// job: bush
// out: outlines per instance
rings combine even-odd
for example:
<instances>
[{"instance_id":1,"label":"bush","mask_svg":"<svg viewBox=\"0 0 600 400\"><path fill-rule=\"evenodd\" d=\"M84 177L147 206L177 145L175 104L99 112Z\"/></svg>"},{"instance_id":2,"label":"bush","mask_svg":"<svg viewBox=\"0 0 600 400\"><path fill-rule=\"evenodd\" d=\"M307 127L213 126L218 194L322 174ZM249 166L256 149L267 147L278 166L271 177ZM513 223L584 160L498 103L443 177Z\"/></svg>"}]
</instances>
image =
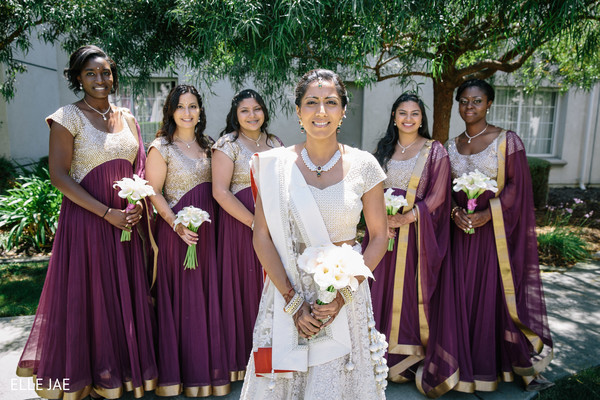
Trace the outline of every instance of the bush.
<instances>
[{"instance_id":1,"label":"bush","mask_svg":"<svg viewBox=\"0 0 600 400\"><path fill-rule=\"evenodd\" d=\"M527 159L529 166L532 184L534 205L536 209L540 209L546 206L548 198L548 187L549 175L551 164L546 160L534 157L527 157Z\"/></svg>"},{"instance_id":2,"label":"bush","mask_svg":"<svg viewBox=\"0 0 600 400\"><path fill-rule=\"evenodd\" d=\"M22 176L18 177L14 187L6 191L6 195L0 196L0 228L8 232L0 239L0 247L6 250L32 246L37 252L51 247L56 230L62 197L61 193L51 184L48 169L40 168L40 175Z\"/></svg>"},{"instance_id":3,"label":"bush","mask_svg":"<svg viewBox=\"0 0 600 400\"><path fill-rule=\"evenodd\" d=\"M16 167L11 160L5 157L0 157L0 194L5 192L5 190L12 186L17 175Z\"/></svg>"},{"instance_id":4,"label":"bush","mask_svg":"<svg viewBox=\"0 0 600 400\"><path fill-rule=\"evenodd\" d=\"M558 227L549 232L539 234L537 238L538 244L538 249L540 256L540 260L545 264L557 266L571 266L588 258L589 254L587 250L588 245L587 242L574 232L564 227Z\"/></svg>"}]
</instances>

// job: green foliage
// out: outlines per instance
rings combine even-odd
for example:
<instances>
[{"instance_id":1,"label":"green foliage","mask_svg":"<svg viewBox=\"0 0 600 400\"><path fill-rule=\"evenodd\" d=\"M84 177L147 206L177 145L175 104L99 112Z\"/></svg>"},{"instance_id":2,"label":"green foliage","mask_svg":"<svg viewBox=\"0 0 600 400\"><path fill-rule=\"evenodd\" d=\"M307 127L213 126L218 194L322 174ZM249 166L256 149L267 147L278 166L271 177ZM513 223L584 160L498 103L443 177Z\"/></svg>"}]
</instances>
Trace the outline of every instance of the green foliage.
<instances>
[{"instance_id":1,"label":"green foliage","mask_svg":"<svg viewBox=\"0 0 600 400\"><path fill-rule=\"evenodd\" d=\"M22 263L0 264L0 317L4 317L35 314L45 279L47 268L47 262L41 263Z\"/></svg>"},{"instance_id":2,"label":"green foliage","mask_svg":"<svg viewBox=\"0 0 600 400\"><path fill-rule=\"evenodd\" d=\"M533 193L534 206L538 209L542 208L547 205L549 187L548 184L549 175L551 164L546 160L534 157L527 157L531 178Z\"/></svg>"},{"instance_id":3,"label":"green foliage","mask_svg":"<svg viewBox=\"0 0 600 400\"><path fill-rule=\"evenodd\" d=\"M5 157L0 157L0 194L4 193L4 191L12 185L17 174L15 166L11 160Z\"/></svg>"},{"instance_id":4,"label":"green foliage","mask_svg":"<svg viewBox=\"0 0 600 400\"><path fill-rule=\"evenodd\" d=\"M535 400L565 400L596 399L600 399L600 366L596 366L557 380L554 387L545 390L539 393Z\"/></svg>"},{"instance_id":5,"label":"green foliage","mask_svg":"<svg viewBox=\"0 0 600 400\"><path fill-rule=\"evenodd\" d=\"M588 258L589 254L587 250L587 242L574 232L565 227L559 227L549 232L539 234L537 238L538 242L538 248L542 261L557 266L571 266Z\"/></svg>"},{"instance_id":6,"label":"green foliage","mask_svg":"<svg viewBox=\"0 0 600 400\"><path fill-rule=\"evenodd\" d=\"M15 248L32 246L37 251L50 248L57 227L62 195L51 183L47 168L42 168L43 175L19 176L13 188L7 190L6 195L0 196L0 228L7 231L7 235L3 237L0 246L6 250Z\"/></svg>"}]
</instances>

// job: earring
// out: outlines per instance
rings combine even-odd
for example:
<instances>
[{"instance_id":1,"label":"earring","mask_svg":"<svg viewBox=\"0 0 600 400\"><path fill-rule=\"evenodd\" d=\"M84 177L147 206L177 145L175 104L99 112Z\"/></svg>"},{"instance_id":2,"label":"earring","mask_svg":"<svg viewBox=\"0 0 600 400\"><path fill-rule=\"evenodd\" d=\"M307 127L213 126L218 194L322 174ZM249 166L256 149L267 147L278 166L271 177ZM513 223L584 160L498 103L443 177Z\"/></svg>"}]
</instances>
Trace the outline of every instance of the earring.
<instances>
[{"instance_id":1,"label":"earring","mask_svg":"<svg viewBox=\"0 0 600 400\"><path fill-rule=\"evenodd\" d=\"M394 121L393 124L395 127L397 126L396 121Z\"/></svg>"},{"instance_id":2,"label":"earring","mask_svg":"<svg viewBox=\"0 0 600 400\"><path fill-rule=\"evenodd\" d=\"M340 120L340 121L337 128L336 129L336 134L339 134L340 133L340 129L343 122L343 120Z\"/></svg>"},{"instance_id":3,"label":"earring","mask_svg":"<svg viewBox=\"0 0 600 400\"><path fill-rule=\"evenodd\" d=\"M486 112L488 115L490 111L489 107Z\"/></svg>"},{"instance_id":4,"label":"earring","mask_svg":"<svg viewBox=\"0 0 600 400\"><path fill-rule=\"evenodd\" d=\"M422 127L422 124L420 124L419 127Z\"/></svg>"},{"instance_id":5,"label":"earring","mask_svg":"<svg viewBox=\"0 0 600 400\"><path fill-rule=\"evenodd\" d=\"M78 89L81 90L82 90L82 86L81 82L79 82Z\"/></svg>"},{"instance_id":6,"label":"earring","mask_svg":"<svg viewBox=\"0 0 600 400\"><path fill-rule=\"evenodd\" d=\"M302 134L305 134L305 129L303 125L301 120L299 120L300 130Z\"/></svg>"}]
</instances>

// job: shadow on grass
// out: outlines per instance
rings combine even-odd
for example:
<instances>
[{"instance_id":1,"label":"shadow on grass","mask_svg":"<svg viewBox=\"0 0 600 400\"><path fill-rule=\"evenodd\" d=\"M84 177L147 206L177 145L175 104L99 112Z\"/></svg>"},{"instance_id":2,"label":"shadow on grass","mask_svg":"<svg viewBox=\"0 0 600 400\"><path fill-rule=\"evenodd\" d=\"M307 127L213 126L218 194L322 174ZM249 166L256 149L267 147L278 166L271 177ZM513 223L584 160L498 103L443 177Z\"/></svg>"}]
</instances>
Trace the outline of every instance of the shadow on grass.
<instances>
[{"instance_id":1,"label":"shadow on grass","mask_svg":"<svg viewBox=\"0 0 600 400\"><path fill-rule=\"evenodd\" d=\"M47 262L42 263L6 264L0 266L0 317L4 317L35 314L43 286L46 275L47 267Z\"/></svg>"},{"instance_id":2,"label":"shadow on grass","mask_svg":"<svg viewBox=\"0 0 600 400\"><path fill-rule=\"evenodd\" d=\"M544 391L538 394L535 400L576 400L585 399L587 400L600 399L600 366L596 366L579 372L573 375L559 379L555 382L555 386Z\"/></svg>"}]
</instances>

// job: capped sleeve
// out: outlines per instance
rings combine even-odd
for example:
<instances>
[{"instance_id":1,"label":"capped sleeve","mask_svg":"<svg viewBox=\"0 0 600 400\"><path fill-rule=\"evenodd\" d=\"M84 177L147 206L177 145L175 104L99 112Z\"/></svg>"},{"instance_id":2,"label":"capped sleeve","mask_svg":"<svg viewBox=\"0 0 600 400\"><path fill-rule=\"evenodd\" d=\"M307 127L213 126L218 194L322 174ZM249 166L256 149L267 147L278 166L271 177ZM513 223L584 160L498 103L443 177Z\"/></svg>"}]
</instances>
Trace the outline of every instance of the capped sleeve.
<instances>
[{"instance_id":1,"label":"capped sleeve","mask_svg":"<svg viewBox=\"0 0 600 400\"><path fill-rule=\"evenodd\" d=\"M229 133L220 137L217 141L212 147L213 150L217 150L221 151L225 154L234 162L237 160L240 150L239 145L233 141L234 135L233 133Z\"/></svg>"},{"instance_id":2,"label":"capped sleeve","mask_svg":"<svg viewBox=\"0 0 600 400\"><path fill-rule=\"evenodd\" d=\"M361 150L361 167L363 178L364 185L363 192L366 193L375 186L386 179L386 175L374 156L367 152Z\"/></svg>"},{"instance_id":3,"label":"capped sleeve","mask_svg":"<svg viewBox=\"0 0 600 400\"><path fill-rule=\"evenodd\" d=\"M83 128L83 122L80 114L77 110L76 106L72 104L65 106L60 108L52 114L46 118L46 122L50 128L53 122L57 122L64 127L75 137Z\"/></svg>"},{"instance_id":4,"label":"capped sleeve","mask_svg":"<svg viewBox=\"0 0 600 400\"><path fill-rule=\"evenodd\" d=\"M165 163L169 164L169 145L167 142L166 138L162 137L158 137L152 142L148 148L148 152L150 152L150 149L155 148L158 150L165 162Z\"/></svg>"}]
</instances>

